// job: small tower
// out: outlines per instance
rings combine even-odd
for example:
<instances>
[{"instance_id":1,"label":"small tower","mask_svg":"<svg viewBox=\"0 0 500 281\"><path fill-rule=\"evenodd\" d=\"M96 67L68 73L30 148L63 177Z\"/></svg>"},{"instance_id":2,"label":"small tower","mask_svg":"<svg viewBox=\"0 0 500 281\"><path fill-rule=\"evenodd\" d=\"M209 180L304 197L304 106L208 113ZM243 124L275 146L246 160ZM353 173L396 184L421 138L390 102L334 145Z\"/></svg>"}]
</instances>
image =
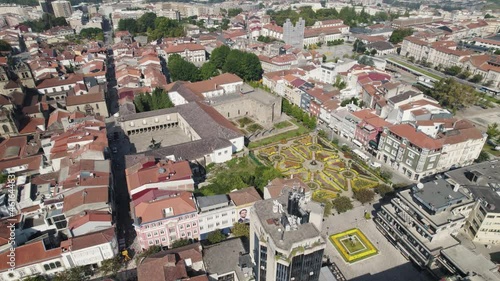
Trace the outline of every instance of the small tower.
<instances>
[{"instance_id":1,"label":"small tower","mask_svg":"<svg viewBox=\"0 0 500 281\"><path fill-rule=\"evenodd\" d=\"M34 78L30 68L28 64L24 62L21 62L15 66L14 72L23 86L29 88L35 88L36 86Z\"/></svg>"}]
</instances>

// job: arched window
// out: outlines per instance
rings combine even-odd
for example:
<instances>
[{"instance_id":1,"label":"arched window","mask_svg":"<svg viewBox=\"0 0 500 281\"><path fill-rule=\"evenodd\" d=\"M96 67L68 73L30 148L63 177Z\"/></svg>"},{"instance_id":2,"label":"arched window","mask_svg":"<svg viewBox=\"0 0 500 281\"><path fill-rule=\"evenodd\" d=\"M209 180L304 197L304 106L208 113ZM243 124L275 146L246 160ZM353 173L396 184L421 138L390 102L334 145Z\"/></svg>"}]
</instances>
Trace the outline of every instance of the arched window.
<instances>
[{"instance_id":1,"label":"arched window","mask_svg":"<svg viewBox=\"0 0 500 281\"><path fill-rule=\"evenodd\" d=\"M2 127L3 131L6 133L10 133L10 131L9 126L8 126L4 124Z\"/></svg>"}]
</instances>

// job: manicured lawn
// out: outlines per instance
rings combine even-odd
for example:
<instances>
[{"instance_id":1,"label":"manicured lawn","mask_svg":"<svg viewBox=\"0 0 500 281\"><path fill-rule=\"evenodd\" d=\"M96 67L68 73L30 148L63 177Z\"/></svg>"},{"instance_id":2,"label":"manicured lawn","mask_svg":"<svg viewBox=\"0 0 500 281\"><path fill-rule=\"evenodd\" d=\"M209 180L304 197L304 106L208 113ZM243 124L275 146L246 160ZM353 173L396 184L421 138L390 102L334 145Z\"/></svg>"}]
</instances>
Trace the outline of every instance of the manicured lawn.
<instances>
[{"instance_id":1,"label":"manicured lawn","mask_svg":"<svg viewBox=\"0 0 500 281\"><path fill-rule=\"evenodd\" d=\"M274 126L276 129L280 129L292 126L292 124L290 122L286 121L281 121L283 122L280 122L274 125Z\"/></svg>"},{"instance_id":2,"label":"manicured lawn","mask_svg":"<svg viewBox=\"0 0 500 281\"><path fill-rule=\"evenodd\" d=\"M393 61L411 69L419 72L425 75L438 80L441 80L443 77L438 76L423 69L412 65L398 60L390 59L390 61Z\"/></svg>"},{"instance_id":3,"label":"manicured lawn","mask_svg":"<svg viewBox=\"0 0 500 281\"><path fill-rule=\"evenodd\" d=\"M259 130L261 130L264 128L258 124L254 124L256 123L250 125L246 128L248 132L253 133Z\"/></svg>"},{"instance_id":4,"label":"manicured lawn","mask_svg":"<svg viewBox=\"0 0 500 281\"><path fill-rule=\"evenodd\" d=\"M493 146L490 145L486 143L483 148L483 150L495 156L496 157L500 157L500 151L496 151Z\"/></svg>"},{"instance_id":5,"label":"manicured lawn","mask_svg":"<svg viewBox=\"0 0 500 281\"><path fill-rule=\"evenodd\" d=\"M284 133L269 137L255 142L251 142L248 147L249 149L256 148L262 146L263 146L276 142L278 142L284 139L289 139L309 132L311 131L302 125L294 121L290 121L297 125L298 129L290 131L284 132Z\"/></svg>"},{"instance_id":6,"label":"manicured lawn","mask_svg":"<svg viewBox=\"0 0 500 281\"><path fill-rule=\"evenodd\" d=\"M240 127L243 127L249 124L252 124L253 122L250 118L246 117L244 117L242 118L237 120L237 121L240 125Z\"/></svg>"}]
</instances>

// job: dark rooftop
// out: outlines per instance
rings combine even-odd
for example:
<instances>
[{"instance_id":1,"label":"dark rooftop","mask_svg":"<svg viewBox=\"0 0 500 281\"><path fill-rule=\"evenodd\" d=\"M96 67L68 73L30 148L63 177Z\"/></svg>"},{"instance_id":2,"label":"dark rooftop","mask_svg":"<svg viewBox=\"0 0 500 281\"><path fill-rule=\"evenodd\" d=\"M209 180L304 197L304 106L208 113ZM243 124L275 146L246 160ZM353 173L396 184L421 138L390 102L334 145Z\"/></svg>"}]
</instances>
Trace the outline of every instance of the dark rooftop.
<instances>
[{"instance_id":1,"label":"dark rooftop","mask_svg":"<svg viewBox=\"0 0 500 281\"><path fill-rule=\"evenodd\" d=\"M200 209L211 209L210 207L222 204L228 205L229 199L227 195L214 195L212 196L201 196L196 198L196 200Z\"/></svg>"},{"instance_id":2,"label":"dark rooftop","mask_svg":"<svg viewBox=\"0 0 500 281\"><path fill-rule=\"evenodd\" d=\"M449 183L445 180L441 178L436 178L435 180L425 183L419 184L413 188L413 196L419 201L431 209L438 211L447 208L448 206L456 204L459 201L466 199L466 195L458 190L454 191L454 186Z\"/></svg>"},{"instance_id":3,"label":"dark rooftop","mask_svg":"<svg viewBox=\"0 0 500 281\"><path fill-rule=\"evenodd\" d=\"M445 173L450 179L468 189L476 199L483 199L488 203L490 211L493 212L500 213L500 162L497 160L493 160L449 171Z\"/></svg>"}]
</instances>

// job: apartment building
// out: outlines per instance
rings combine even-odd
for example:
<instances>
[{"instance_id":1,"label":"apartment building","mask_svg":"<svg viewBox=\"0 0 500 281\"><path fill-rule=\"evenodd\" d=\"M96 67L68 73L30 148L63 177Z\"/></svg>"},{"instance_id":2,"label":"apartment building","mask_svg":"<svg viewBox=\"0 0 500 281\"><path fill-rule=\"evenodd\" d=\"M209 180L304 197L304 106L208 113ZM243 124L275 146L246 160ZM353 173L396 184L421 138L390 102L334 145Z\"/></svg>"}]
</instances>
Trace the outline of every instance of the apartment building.
<instances>
[{"instance_id":1,"label":"apartment building","mask_svg":"<svg viewBox=\"0 0 500 281\"><path fill-rule=\"evenodd\" d=\"M450 235L456 234L465 224L468 217L474 206L474 200L459 186L449 182L441 177L428 182L417 184L411 189L398 192L397 196L388 203L383 205L377 213L375 220L377 227L401 252L405 256L423 268L428 267L432 269L436 268L435 260L442 250L456 245L460 243Z\"/></svg>"},{"instance_id":2,"label":"apartment building","mask_svg":"<svg viewBox=\"0 0 500 281\"><path fill-rule=\"evenodd\" d=\"M459 167L469 165L477 158L486 140L486 136L479 131L473 124L465 120L452 120L444 121L436 120L432 121L417 121L416 125L404 124L393 125L384 128L379 141L377 158L389 164L412 180L418 180L422 177L431 175L441 171L445 171L453 167ZM429 122L433 123L428 128L438 128L434 133L427 131L425 134L422 130Z\"/></svg>"},{"instance_id":3,"label":"apartment building","mask_svg":"<svg viewBox=\"0 0 500 281\"><path fill-rule=\"evenodd\" d=\"M469 217L464 227L465 231L470 237L475 242L494 245L500 243L500 209L496 206L500 206L500 168L500 162L493 160L445 172L448 181L463 188L471 196L476 200Z\"/></svg>"},{"instance_id":4,"label":"apartment building","mask_svg":"<svg viewBox=\"0 0 500 281\"><path fill-rule=\"evenodd\" d=\"M229 233L230 229L236 221L236 206L228 196L229 195L215 195L213 196L207 196L197 197L196 201L199 212L198 215L200 234L200 239L206 239L209 233L215 230L219 229L225 234Z\"/></svg>"},{"instance_id":5,"label":"apartment building","mask_svg":"<svg viewBox=\"0 0 500 281\"><path fill-rule=\"evenodd\" d=\"M51 2L54 13L55 17L62 17L66 18L71 16L72 12L72 10L71 3L68 1L59 0Z\"/></svg>"},{"instance_id":6,"label":"apartment building","mask_svg":"<svg viewBox=\"0 0 500 281\"><path fill-rule=\"evenodd\" d=\"M206 51L204 46L198 44L190 43L180 44L170 45L163 50L164 51L159 53L168 61L169 56L176 54L180 55L184 59L190 62L197 64L203 64L206 60Z\"/></svg>"},{"instance_id":7,"label":"apartment building","mask_svg":"<svg viewBox=\"0 0 500 281\"><path fill-rule=\"evenodd\" d=\"M256 267L255 280L259 281L268 280L278 280L282 281L295 280L318 280L324 251L326 244L320 233L322 223L323 209L318 203L306 200L303 190L286 189L278 198L256 202L250 212L252 219L250 226L250 255ZM296 222L300 218L300 223Z\"/></svg>"}]
</instances>

